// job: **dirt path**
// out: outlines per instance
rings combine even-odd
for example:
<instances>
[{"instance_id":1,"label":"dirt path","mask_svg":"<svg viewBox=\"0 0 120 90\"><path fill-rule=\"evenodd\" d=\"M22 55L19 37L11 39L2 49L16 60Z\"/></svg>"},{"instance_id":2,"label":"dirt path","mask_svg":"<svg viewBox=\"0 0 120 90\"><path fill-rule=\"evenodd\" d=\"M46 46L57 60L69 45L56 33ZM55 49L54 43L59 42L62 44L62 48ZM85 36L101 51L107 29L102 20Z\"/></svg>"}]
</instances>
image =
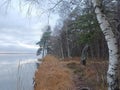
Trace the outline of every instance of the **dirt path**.
<instances>
[{"instance_id":1,"label":"dirt path","mask_svg":"<svg viewBox=\"0 0 120 90\"><path fill-rule=\"evenodd\" d=\"M90 88L85 82L82 76L83 72L83 70L86 68L84 66L80 65L80 58L68 58L66 59L61 62L62 64L63 65L70 69L71 72L72 70L72 76L75 87L75 90L93 90L91 89Z\"/></svg>"},{"instance_id":2,"label":"dirt path","mask_svg":"<svg viewBox=\"0 0 120 90\"><path fill-rule=\"evenodd\" d=\"M34 90L107 90L106 78L107 64L108 63L107 61L95 60L88 60L87 65L86 67L80 64L80 58L67 58L63 60L59 60L53 56L49 55L47 55L43 60L35 74L35 81Z\"/></svg>"}]
</instances>

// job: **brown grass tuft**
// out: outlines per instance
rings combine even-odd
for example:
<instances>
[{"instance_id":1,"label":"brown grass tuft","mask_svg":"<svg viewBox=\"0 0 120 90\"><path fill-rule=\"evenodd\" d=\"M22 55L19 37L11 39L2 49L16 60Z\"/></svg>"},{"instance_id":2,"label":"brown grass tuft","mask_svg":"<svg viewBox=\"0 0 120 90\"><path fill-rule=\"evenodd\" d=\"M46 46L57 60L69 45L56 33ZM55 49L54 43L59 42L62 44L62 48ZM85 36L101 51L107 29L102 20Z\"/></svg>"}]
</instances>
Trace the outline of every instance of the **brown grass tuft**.
<instances>
[{"instance_id":1,"label":"brown grass tuft","mask_svg":"<svg viewBox=\"0 0 120 90\"><path fill-rule=\"evenodd\" d=\"M59 63L58 59L53 56L49 55L47 55L43 60L42 64L40 64L40 68L39 66L38 71L36 71L35 78L35 90L74 90L73 82L71 76L72 78L71 73L69 70L69 69L66 68L61 65L61 63Z\"/></svg>"}]
</instances>

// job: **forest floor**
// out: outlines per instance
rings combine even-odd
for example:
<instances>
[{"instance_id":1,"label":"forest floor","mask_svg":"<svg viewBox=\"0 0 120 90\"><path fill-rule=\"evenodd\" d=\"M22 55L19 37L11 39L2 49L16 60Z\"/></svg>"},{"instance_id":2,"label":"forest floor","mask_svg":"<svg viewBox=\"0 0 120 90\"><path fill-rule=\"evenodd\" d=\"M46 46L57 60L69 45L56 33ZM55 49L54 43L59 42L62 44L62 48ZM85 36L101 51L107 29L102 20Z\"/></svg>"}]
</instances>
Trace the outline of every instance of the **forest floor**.
<instances>
[{"instance_id":1,"label":"forest floor","mask_svg":"<svg viewBox=\"0 0 120 90\"><path fill-rule=\"evenodd\" d=\"M34 90L107 90L106 75L108 63L106 60L94 60L88 59L87 64L88 65L84 66L80 63L80 58L76 57L72 58L67 58L63 60L60 60L55 57L51 55L47 55L43 60L35 74L35 81Z\"/></svg>"}]
</instances>

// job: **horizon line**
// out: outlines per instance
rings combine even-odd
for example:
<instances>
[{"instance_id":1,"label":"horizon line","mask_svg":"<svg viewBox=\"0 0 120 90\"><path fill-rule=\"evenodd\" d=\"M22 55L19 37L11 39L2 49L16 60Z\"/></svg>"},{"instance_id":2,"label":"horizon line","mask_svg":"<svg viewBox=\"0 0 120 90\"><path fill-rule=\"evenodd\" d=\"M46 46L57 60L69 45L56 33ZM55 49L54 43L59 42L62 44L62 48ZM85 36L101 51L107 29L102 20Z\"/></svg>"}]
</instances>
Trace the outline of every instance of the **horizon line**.
<instances>
[{"instance_id":1,"label":"horizon line","mask_svg":"<svg viewBox=\"0 0 120 90\"><path fill-rule=\"evenodd\" d=\"M36 54L34 53L23 53L21 52L19 53L15 52L17 53L12 52L14 53L10 52L11 53L4 52L6 53L0 53L1 54Z\"/></svg>"}]
</instances>

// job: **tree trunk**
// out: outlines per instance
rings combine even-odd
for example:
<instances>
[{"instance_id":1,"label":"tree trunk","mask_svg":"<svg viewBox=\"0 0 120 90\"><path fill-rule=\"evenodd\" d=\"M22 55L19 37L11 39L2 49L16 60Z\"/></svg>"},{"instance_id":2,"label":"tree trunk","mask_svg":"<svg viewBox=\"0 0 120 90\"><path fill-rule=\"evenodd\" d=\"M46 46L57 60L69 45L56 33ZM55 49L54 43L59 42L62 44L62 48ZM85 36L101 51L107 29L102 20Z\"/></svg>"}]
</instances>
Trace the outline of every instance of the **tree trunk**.
<instances>
[{"instance_id":1,"label":"tree trunk","mask_svg":"<svg viewBox=\"0 0 120 90\"><path fill-rule=\"evenodd\" d=\"M96 49L97 57L98 58L100 58L100 50L99 41L97 39L96 43L96 47L97 51Z\"/></svg>"},{"instance_id":2,"label":"tree trunk","mask_svg":"<svg viewBox=\"0 0 120 90\"><path fill-rule=\"evenodd\" d=\"M90 47L90 55L92 60L94 57L94 52L91 44Z\"/></svg>"},{"instance_id":3,"label":"tree trunk","mask_svg":"<svg viewBox=\"0 0 120 90\"><path fill-rule=\"evenodd\" d=\"M83 65L86 65L86 62L88 50L89 45L87 44L86 44L83 49L82 52L81 57L81 61Z\"/></svg>"},{"instance_id":4,"label":"tree trunk","mask_svg":"<svg viewBox=\"0 0 120 90\"><path fill-rule=\"evenodd\" d=\"M70 54L70 50L68 38L67 39L67 56L70 57L71 57Z\"/></svg>"},{"instance_id":5,"label":"tree trunk","mask_svg":"<svg viewBox=\"0 0 120 90\"><path fill-rule=\"evenodd\" d=\"M100 25L100 27L104 35L107 42L108 47L109 51L109 65L107 75L107 80L109 87L108 85L108 90L119 90L118 79L118 61L119 57L118 50L117 41L110 25L105 15L106 14L103 14L101 7L101 0L92 0L93 5L95 9L95 14L96 12L97 19Z\"/></svg>"},{"instance_id":6,"label":"tree trunk","mask_svg":"<svg viewBox=\"0 0 120 90\"><path fill-rule=\"evenodd\" d=\"M44 46L43 48L42 59L44 56Z\"/></svg>"},{"instance_id":7,"label":"tree trunk","mask_svg":"<svg viewBox=\"0 0 120 90\"><path fill-rule=\"evenodd\" d=\"M106 53L105 50L106 46L105 45L105 41L102 37L101 46L101 56L104 60L106 54L104 53ZM103 35L102 34L102 36L103 36Z\"/></svg>"},{"instance_id":8,"label":"tree trunk","mask_svg":"<svg viewBox=\"0 0 120 90\"><path fill-rule=\"evenodd\" d=\"M64 59L64 55L62 42L60 39L60 50L62 59Z\"/></svg>"},{"instance_id":9,"label":"tree trunk","mask_svg":"<svg viewBox=\"0 0 120 90\"><path fill-rule=\"evenodd\" d=\"M45 47L46 41L44 41L43 49L42 58L45 56Z\"/></svg>"},{"instance_id":10,"label":"tree trunk","mask_svg":"<svg viewBox=\"0 0 120 90\"><path fill-rule=\"evenodd\" d=\"M67 51L67 57L69 57L70 59L71 55L70 57L70 53L69 40L68 33L67 26L65 26L66 28L66 39Z\"/></svg>"}]
</instances>

